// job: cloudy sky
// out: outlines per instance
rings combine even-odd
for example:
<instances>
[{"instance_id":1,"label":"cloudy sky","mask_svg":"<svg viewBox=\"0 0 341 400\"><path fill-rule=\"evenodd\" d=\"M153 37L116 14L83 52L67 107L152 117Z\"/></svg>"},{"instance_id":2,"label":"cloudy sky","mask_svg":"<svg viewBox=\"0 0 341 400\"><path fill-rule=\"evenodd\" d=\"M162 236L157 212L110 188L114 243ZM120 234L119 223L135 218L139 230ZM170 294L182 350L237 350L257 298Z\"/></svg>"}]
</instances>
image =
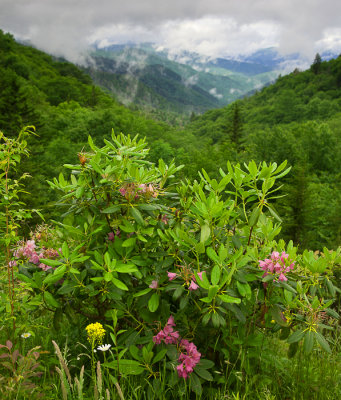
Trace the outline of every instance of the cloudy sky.
<instances>
[{"instance_id":1,"label":"cloudy sky","mask_svg":"<svg viewBox=\"0 0 341 400\"><path fill-rule=\"evenodd\" d=\"M154 42L161 48L165 47L175 52L179 50L188 50L212 57L247 55L260 48L276 46L282 54L298 52L312 60L317 51L332 50L337 53L341 53L341 0L151 0L0 0L0 29L11 32L18 38L30 40L37 47L50 53L64 56L72 61L79 61L79 56L92 41L101 46L129 41L138 42Z\"/></svg>"}]
</instances>

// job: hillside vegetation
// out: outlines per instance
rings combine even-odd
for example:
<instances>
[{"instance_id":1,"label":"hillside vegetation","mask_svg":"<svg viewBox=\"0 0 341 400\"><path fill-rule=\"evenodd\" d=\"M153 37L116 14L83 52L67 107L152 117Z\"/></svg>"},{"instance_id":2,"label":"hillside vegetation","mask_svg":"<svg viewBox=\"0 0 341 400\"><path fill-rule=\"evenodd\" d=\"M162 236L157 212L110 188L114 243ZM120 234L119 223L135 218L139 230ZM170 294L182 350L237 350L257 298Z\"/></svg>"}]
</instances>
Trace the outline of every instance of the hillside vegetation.
<instances>
[{"instance_id":1,"label":"hillside vegetation","mask_svg":"<svg viewBox=\"0 0 341 400\"><path fill-rule=\"evenodd\" d=\"M164 400L279 399L316 400L341 398L340 328L341 204L340 160L341 148L340 76L341 58L322 63L318 54L309 71L294 72L252 96L201 115L192 114L187 125L179 114L173 125L153 120L120 104L109 92L99 88L81 68L14 41L11 35L0 32L0 399L98 400L123 399ZM180 99L175 93L166 100L177 107ZM174 78L175 71L162 71Z\"/></svg>"},{"instance_id":2,"label":"hillside vegetation","mask_svg":"<svg viewBox=\"0 0 341 400\"><path fill-rule=\"evenodd\" d=\"M28 169L33 178L29 180L30 202L37 207L45 207L54 198L45 181L61 173L61 164L73 162L82 148L86 149L87 137L90 133L98 144L109 136L112 128L116 133L123 132L146 137L151 148L149 159L156 162L160 157L169 163L173 157L178 163L186 165L181 173L183 177L197 177L197 172L204 168L212 176L217 176L220 167L225 168L226 160L242 163L250 160L278 162L286 160L294 168L285 181L285 191L288 195L276 201L275 208L284 220L282 233L284 238L293 238L295 242L313 249L320 249L325 245L335 247L340 241L340 192L341 61L340 57L325 63L317 60L307 72L294 71L291 75L278 78L276 83L247 98L238 101L226 107L209 111L203 115L192 116L192 122L181 129L150 119L121 105L110 95L93 84L90 77L71 63L57 61L50 56L31 47L16 43L11 35L0 33L0 70L1 74L0 111L0 127L8 135L16 135L23 125L36 125L38 137L29 139L33 157L22 167Z\"/></svg>"}]
</instances>

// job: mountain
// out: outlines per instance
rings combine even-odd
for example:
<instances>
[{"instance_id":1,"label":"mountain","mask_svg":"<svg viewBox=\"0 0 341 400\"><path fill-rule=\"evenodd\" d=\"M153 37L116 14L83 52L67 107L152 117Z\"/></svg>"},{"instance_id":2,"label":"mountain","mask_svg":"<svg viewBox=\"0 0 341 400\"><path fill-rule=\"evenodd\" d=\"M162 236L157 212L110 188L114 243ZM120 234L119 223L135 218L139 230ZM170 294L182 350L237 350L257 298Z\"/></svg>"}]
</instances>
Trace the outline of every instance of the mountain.
<instances>
[{"instance_id":1,"label":"mountain","mask_svg":"<svg viewBox=\"0 0 341 400\"><path fill-rule=\"evenodd\" d=\"M96 55L92 57L96 66L85 69L96 83L107 89L117 97L122 103L127 104L133 103L140 106L149 106L154 108L165 109L180 113L193 111L198 113L211 108L220 107L224 104L214 96L197 85L184 82L180 74L160 63L142 65L134 62L120 61Z\"/></svg>"},{"instance_id":2,"label":"mountain","mask_svg":"<svg viewBox=\"0 0 341 400\"><path fill-rule=\"evenodd\" d=\"M220 107L233 101L255 89L260 88L274 79L279 72L270 67L255 63L221 59L211 60L194 53L184 52L175 55L166 50L158 50L154 45L147 43L137 46L130 44L126 46L120 45L114 45L100 49L96 48L90 55L89 66L86 70L96 83L113 93L117 99L125 104L133 103L143 107L157 107L181 113L201 113L209 109Z\"/></svg>"}]
</instances>

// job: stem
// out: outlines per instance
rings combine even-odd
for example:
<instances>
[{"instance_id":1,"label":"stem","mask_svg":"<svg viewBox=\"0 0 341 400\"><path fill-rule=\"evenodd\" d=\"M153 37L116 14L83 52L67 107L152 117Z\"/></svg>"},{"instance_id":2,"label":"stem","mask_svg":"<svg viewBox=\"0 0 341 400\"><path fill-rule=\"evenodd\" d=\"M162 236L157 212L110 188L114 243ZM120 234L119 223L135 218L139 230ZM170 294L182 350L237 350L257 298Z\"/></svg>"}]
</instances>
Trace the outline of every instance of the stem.
<instances>
[{"instance_id":1,"label":"stem","mask_svg":"<svg viewBox=\"0 0 341 400\"><path fill-rule=\"evenodd\" d=\"M6 240L6 260L8 276L8 289L11 308L11 315L13 319L13 332L15 331L14 306L14 279L13 266L10 266L10 260L11 256L10 251L10 240L8 243ZM7 157L7 165L5 171L5 191L7 199L9 199L8 180L8 174L10 167L10 155L11 145L8 150ZM6 233L5 237L9 239L9 227L10 213L7 204L5 208L6 218L5 216L6 224Z\"/></svg>"}]
</instances>

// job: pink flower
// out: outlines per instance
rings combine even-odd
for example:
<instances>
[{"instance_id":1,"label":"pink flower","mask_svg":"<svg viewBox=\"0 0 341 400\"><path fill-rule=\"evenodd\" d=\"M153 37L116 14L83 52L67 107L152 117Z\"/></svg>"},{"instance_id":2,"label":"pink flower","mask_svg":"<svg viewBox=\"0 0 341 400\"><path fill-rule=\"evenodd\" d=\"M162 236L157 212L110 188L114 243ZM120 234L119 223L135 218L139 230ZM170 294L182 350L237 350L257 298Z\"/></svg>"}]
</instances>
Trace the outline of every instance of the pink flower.
<instances>
[{"instance_id":1,"label":"pink flower","mask_svg":"<svg viewBox=\"0 0 341 400\"><path fill-rule=\"evenodd\" d=\"M115 240L115 236L114 232L109 232L108 235L108 240L113 242Z\"/></svg>"},{"instance_id":2,"label":"pink flower","mask_svg":"<svg viewBox=\"0 0 341 400\"><path fill-rule=\"evenodd\" d=\"M190 285L188 289L192 291L192 290L196 290L200 287L192 280Z\"/></svg>"},{"instance_id":3,"label":"pink flower","mask_svg":"<svg viewBox=\"0 0 341 400\"><path fill-rule=\"evenodd\" d=\"M17 263L14 259L13 261L9 261L9 267L13 267L17 266Z\"/></svg>"},{"instance_id":4,"label":"pink flower","mask_svg":"<svg viewBox=\"0 0 341 400\"><path fill-rule=\"evenodd\" d=\"M183 364L182 363L180 364L176 367L177 369L178 375L181 379L181 377L185 379L187 379L188 375L186 371L183 367Z\"/></svg>"},{"instance_id":5,"label":"pink flower","mask_svg":"<svg viewBox=\"0 0 341 400\"><path fill-rule=\"evenodd\" d=\"M161 220L166 226L168 223L168 217L165 215L164 214L161 218Z\"/></svg>"},{"instance_id":6,"label":"pink flower","mask_svg":"<svg viewBox=\"0 0 341 400\"><path fill-rule=\"evenodd\" d=\"M192 373L195 366L199 363L201 355L197 350L197 348L194 344L183 339L180 343L180 347L182 350L178 359L180 363L177 367L179 377L187 378L188 374Z\"/></svg>"},{"instance_id":7,"label":"pink flower","mask_svg":"<svg viewBox=\"0 0 341 400\"><path fill-rule=\"evenodd\" d=\"M157 289L158 287L158 282L157 280L153 280L151 284L150 283L149 288L153 289Z\"/></svg>"},{"instance_id":8,"label":"pink flower","mask_svg":"<svg viewBox=\"0 0 341 400\"><path fill-rule=\"evenodd\" d=\"M39 265L39 269L40 268L44 271L46 271L50 269L51 269L53 268L42 263L40 263Z\"/></svg>"},{"instance_id":9,"label":"pink flower","mask_svg":"<svg viewBox=\"0 0 341 400\"><path fill-rule=\"evenodd\" d=\"M159 344L163 341L167 344L175 344L177 343L179 338L179 334L178 332L173 330L173 326L175 326L174 320L173 316L170 316L164 329L162 330L156 335L153 338L154 343Z\"/></svg>"},{"instance_id":10,"label":"pink flower","mask_svg":"<svg viewBox=\"0 0 341 400\"><path fill-rule=\"evenodd\" d=\"M124 196L126 195L126 189L122 187L122 188L119 189L119 191L123 197Z\"/></svg>"},{"instance_id":11,"label":"pink flower","mask_svg":"<svg viewBox=\"0 0 341 400\"><path fill-rule=\"evenodd\" d=\"M290 263L289 256L287 253L283 252L282 251L281 256L278 251L273 251L269 259L259 260L259 265L264 272L263 277L264 277L270 274L274 276L274 281L278 280L283 282L288 280L285 274L293 270L295 262Z\"/></svg>"},{"instance_id":12,"label":"pink flower","mask_svg":"<svg viewBox=\"0 0 341 400\"><path fill-rule=\"evenodd\" d=\"M164 340L165 336L164 332L161 330L158 334L153 337L153 342L156 344L161 344L162 340Z\"/></svg>"},{"instance_id":13,"label":"pink flower","mask_svg":"<svg viewBox=\"0 0 341 400\"><path fill-rule=\"evenodd\" d=\"M139 187L139 190L140 188L142 192L145 193L147 188L146 184L141 184L137 187Z\"/></svg>"},{"instance_id":14,"label":"pink flower","mask_svg":"<svg viewBox=\"0 0 341 400\"><path fill-rule=\"evenodd\" d=\"M31 262L35 264L39 264L39 258L38 254L34 252L31 256L29 260Z\"/></svg>"},{"instance_id":15,"label":"pink flower","mask_svg":"<svg viewBox=\"0 0 341 400\"><path fill-rule=\"evenodd\" d=\"M176 273L168 272L167 272L169 280L171 281L175 279L177 276L177 274Z\"/></svg>"},{"instance_id":16,"label":"pink flower","mask_svg":"<svg viewBox=\"0 0 341 400\"><path fill-rule=\"evenodd\" d=\"M201 280L203 280L202 276L204 272L205 271L200 271L202 272L198 272L197 274Z\"/></svg>"}]
</instances>

